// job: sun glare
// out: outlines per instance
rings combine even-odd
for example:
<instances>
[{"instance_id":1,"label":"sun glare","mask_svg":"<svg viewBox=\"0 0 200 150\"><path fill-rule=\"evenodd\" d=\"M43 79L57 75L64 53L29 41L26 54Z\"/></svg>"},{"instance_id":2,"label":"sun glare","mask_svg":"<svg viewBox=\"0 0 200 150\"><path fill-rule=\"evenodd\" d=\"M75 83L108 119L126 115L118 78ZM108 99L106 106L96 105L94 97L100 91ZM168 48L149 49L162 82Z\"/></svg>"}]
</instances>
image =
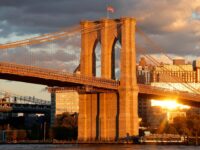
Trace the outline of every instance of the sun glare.
<instances>
[{"instance_id":1,"label":"sun glare","mask_svg":"<svg viewBox=\"0 0 200 150\"><path fill-rule=\"evenodd\" d=\"M175 100L151 100L151 106L159 106L165 109L171 110L180 109L188 109L191 107L189 106L177 103L177 101Z\"/></svg>"}]
</instances>

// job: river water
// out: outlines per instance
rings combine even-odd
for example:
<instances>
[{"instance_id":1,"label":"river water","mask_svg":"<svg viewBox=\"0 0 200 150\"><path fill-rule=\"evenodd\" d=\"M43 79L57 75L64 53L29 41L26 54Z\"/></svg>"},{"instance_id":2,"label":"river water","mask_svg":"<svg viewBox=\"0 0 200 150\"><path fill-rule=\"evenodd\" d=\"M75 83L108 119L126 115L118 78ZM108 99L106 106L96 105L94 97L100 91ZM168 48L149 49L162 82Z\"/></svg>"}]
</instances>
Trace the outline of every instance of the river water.
<instances>
[{"instance_id":1,"label":"river water","mask_svg":"<svg viewBox=\"0 0 200 150\"><path fill-rule=\"evenodd\" d=\"M40 145L34 144L35 145L29 144L15 144L13 145L0 145L0 150L200 150L200 146L189 146L171 145L93 145L69 145L71 144L63 145L48 145L44 144Z\"/></svg>"}]
</instances>

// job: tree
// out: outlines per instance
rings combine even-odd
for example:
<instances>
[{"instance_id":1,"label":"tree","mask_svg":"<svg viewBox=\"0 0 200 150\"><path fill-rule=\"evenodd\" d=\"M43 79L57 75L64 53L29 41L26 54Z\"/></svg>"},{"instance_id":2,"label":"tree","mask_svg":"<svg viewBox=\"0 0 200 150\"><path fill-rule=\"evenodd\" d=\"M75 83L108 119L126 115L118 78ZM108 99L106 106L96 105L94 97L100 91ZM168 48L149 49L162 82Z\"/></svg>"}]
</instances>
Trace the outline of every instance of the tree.
<instances>
[{"instance_id":1,"label":"tree","mask_svg":"<svg viewBox=\"0 0 200 150\"><path fill-rule=\"evenodd\" d=\"M164 133L173 134L178 134L177 129L173 126L175 125L169 124L167 124L165 128Z\"/></svg>"},{"instance_id":2,"label":"tree","mask_svg":"<svg viewBox=\"0 0 200 150\"><path fill-rule=\"evenodd\" d=\"M70 115L72 114L66 113L61 114L63 115L58 115L56 118L55 124L52 130L53 133L52 134L53 138L60 140L70 140L74 139L73 140L77 139L78 125L78 115L76 114Z\"/></svg>"},{"instance_id":3,"label":"tree","mask_svg":"<svg viewBox=\"0 0 200 150\"><path fill-rule=\"evenodd\" d=\"M194 137L195 135L195 140L196 138L195 142L197 146L198 144L198 137L200 134L200 116L198 115L190 115L187 119L187 125L191 132Z\"/></svg>"}]
</instances>

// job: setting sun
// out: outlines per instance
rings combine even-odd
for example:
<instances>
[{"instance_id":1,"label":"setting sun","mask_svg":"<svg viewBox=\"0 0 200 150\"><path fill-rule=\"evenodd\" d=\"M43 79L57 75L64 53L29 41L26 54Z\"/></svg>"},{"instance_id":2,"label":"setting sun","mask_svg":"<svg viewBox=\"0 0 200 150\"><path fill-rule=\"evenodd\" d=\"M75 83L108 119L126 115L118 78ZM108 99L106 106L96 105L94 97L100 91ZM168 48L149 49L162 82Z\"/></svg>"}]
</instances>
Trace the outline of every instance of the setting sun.
<instances>
[{"instance_id":1,"label":"setting sun","mask_svg":"<svg viewBox=\"0 0 200 150\"><path fill-rule=\"evenodd\" d=\"M165 109L171 110L178 109L188 109L191 107L189 106L177 103L177 101L175 100L153 100L152 98L151 102L151 106L159 106Z\"/></svg>"}]
</instances>

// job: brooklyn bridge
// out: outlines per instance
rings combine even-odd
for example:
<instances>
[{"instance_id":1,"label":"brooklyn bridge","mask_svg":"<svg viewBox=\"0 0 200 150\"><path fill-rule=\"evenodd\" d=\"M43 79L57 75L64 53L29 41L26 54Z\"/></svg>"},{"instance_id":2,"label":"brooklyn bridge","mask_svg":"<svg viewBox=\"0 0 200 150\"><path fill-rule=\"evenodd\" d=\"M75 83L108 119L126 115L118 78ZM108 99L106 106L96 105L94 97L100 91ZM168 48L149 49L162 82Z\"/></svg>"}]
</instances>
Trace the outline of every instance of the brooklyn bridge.
<instances>
[{"instance_id":1,"label":"brooklyn bridge","mask_svg":"<svg viewBox=\"0 0 200 150\"><path fill-rule=\"evenodd\" d=\"M138 83L136 73L136 62L137 54L144 50L140 43L136 43L136 35L142 37L146 43L151 44L158 50L160 54L164 52L148 38L142 30L136 27L136 20L132 18L122 18L118 19L105 19L94 21L81 21L80 26L76 26L59 31L24 40L0 45L1 52L0 73L0 78L8 80L47 85L52 95L52 99L55 99L56 90L76 90L79 94L79 105L78 128L78 139L83 141L99 139L108 140L120 139L126 137L127 135L134 136L138 135L139 128L138 111L138 95L148 95L152 97L176 97L182 103L193 106L200 107L200 95L199 91L176 76L171 75L172 78L180 83L191 91L192 93L176 90L171 90ZM65 63L68 68L60 69L56 65L52 67L47 64L42 66L37 59L42 57L37 55L37 51L44 51L44 54L52 54L45 57L53 57L58 49L63 49L68 56L69 60L65 60ZM75 43L77 50L73 49L64 49L72 42L76 42L78 38L80 41L80 49ZM17 58L18 51L25 53L27 56L20 61ZM144 54L149 61L155 64L159 62L147 54ZM115 58L116 52L116 45L120 47L119 58ZM116 77L117 61L119 62L119 78ZM97 62L97 53L101 53L100 60L100 66ZM96 52L97 45L100 45L100 51ZM168 70L164 66L163 71ZM71 42L64 42L66 40ZM168 76L166 74L162 76Z\"/></svg>"}]
</instances>

